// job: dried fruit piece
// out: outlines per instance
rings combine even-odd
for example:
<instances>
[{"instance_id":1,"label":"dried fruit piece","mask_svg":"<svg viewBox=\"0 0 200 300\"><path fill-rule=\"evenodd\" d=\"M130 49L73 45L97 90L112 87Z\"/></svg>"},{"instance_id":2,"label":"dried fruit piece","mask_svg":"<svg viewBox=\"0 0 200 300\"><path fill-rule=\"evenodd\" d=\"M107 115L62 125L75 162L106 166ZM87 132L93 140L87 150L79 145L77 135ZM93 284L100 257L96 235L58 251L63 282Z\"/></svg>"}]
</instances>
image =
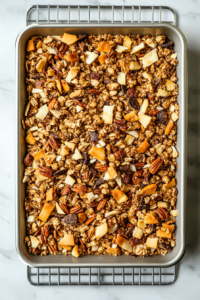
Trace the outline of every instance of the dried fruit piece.
<instances>
[{"instance_id":1,"label":"dried fruit piece","mask_svg":"<svg viewBox=\"0 0 200 300\"><path fill-rule=\"evenodd\" d=\"M78 53L69 53L69 54L64 56L64 60L65 59L70 62L78 62L79 61L79 57Z\"/></svg>"},{"instance_id":2,"label":"dried fruit piece","mask_svg":"<svg viewBox=\"0 0 200 300\"><path fill-rule=\"evenodd\" d=\"M74 44L74 43L78 41L78 39L76 35L72 35L70 34L64 33L62 40L62 42L67 44L68 45Z\"/></svg>"},{"instance_id":3,"label":"dried fruit piece","mask_svg":"<svg viewBox=\"0 0 200 300\"><path fill-rule=\"evenodd\" d=\"M26 140L25 138L26 142L27 143L31 145L33 145L37 142L36 141L31 132L26 136Z\"/></svg>"},{"instance_id":4,"label":"dried fruit piece","mask_svg":"<svg viewBox=\"0 0 200 300\"><path fill-rule=\"evenodd\" d=\"M37 48L35 48L35 44L33 40L32 39L28 41L27 48L27 52L33 51Z\"/></svg>"},{"instance_id":5,"label":"dried fruit piece","mask_svg":"<svg viewBox=\"0 0 200 300\"><path fill-rule=\"evenodd\" d=\"M47 221L51 213L55 207L56 206L52 203L45 203L45 205L44 205L40 214L38 218L42 221L45 222Z\"/></svg>"},{"instance_id":6,"label":"dried fruit piece","mask_svg":"<svg viewBox=\"0 0 200 300\"><path fill-rule=\"evenodd\" d=\"M151 163L151 168L150 166L149 171L151 174L155 174L161 167L163 163L163 159L159 158L158 158Z\"/></svg>"},{"instance_id":7,"label":"dried fruit piece","mask_svg":"<svg viewBox=\"0 0 200 300\"><path fill-rule=\"evenodd\" d=\"M113 116L114 104L113 106L109 105L108 107L108 105L104 105L103 107L103 111L102 118L104 121L104 123L108 124L112 124L113 122Z\"/></svg>"},{"instance_id":8,"label":"dried fruit piece","mask_svg":"<svg viewBox=\"0 0 200 300\"><path fill-rule=\"evenodd\" d=\"M151 184L149 185L148 185L142 189L141 194L143 196L153 194L156 192L157 186L156 184Z\"/></svg>"},{"instance_id":9,"label":"dried fruit piece","mask_svg":"<svg viewBox=\"0 0 200 300\"><path fill-rule=\"evenodd\" d=\"M106 157L105 153L105 149L96 147L93 146L89 151L89 154L96 158L97 159L103 162L104 160L105 162Z\"/></svg>"},{"instance_id":10,"label":"dried fruit piece","mask_svg":"<svg viewBox=\"0 0 200 300\"><path fill-rule=\"evenodd\" d=\"M159 223L159 222L157 214L153 213L147 213L145 217L145 221L144 219L145 224L155 224Z\"/></svg>"},{"instance_id":11,"label":"dried fruit piece","mask_svg":"<svg viewBox=\"0 0 200 300\"><path fill-rule=\"evenodd\" d=\"M146 242L146 246L149 248L153 248L156 249L158 245L158 238L152 238L148 237Z\"/></svg>"},{"instance_id":12,"label":"dried fruit piece","mask_svg":"<svg viewBox=\"0 0 200 300\"><path fill-rule=\"evenodd\" d=\"M139 147L138 149L137 147L137 152L140 153L144 153L150 146L150 144L146 141L144 141Z\"/></svg>"},{"instance_id":13,"label":"dried fruit piece","mask_svg":"<svg viewBox=\"0 0 200 300\"><path fill-rule=\"evenodd\" d=\"M100 178L95 182L94 187L95 188L100 185L104 182L103 178ZM95 195L95 190L94 193Z\"/></svg>"},{"instance_id":14,"label":"dried fruit piece","mask_svg":"<svg viewBox=\"0 0 200 300\"><path fill-rule=\"evenodd\" d=\"M87 51L85 52L84 52L86 56L85 62L87 63L85 64L91 64L98 56L99 55L93 52Z\"/></svg>"},{"instance_id":15,"label":"dried fruit piece","mask_svg":"<svg viewBox=\"0 0 200 300\"><path fill-rule=\"evenodd\" d=\"M173 127L174 124L172 120L170 120L167 125L166 129L165 130L165 135L168 135L171 131Z\"/></svg>"},{"instance_id":16,"label":"dried fruit piece","mask_svg":"<svg viewBox=\"0 0 200 300\"><path fill-rule=\"evenodd\" d=\"M162 187L161 191L166 192L167 192L167 190L175 186L176 184L176 182L174 178L167 184L164 184Z\"/></svg>"},{"instance_id":17,"label":"dried fruit piece","mask_svg":"<svg viewBox=\"0 0 200 300\"><path fill-rule=\"evenodd\" d=\"M145 68L156 62L159 59L157 53L157 49L155 49L153 50L144 56L142 58L143 67Z\"/></svg>"},{"instance_id":18,"label":"dried fruit piece","mask_svg":"<svg viewBox=\"0 0 200 300\"><path fill-rule=\"evenodd\" d=\"M103 52L98 58L99 61L101 65L105 63L106 56Z\"/></svg>"},{"instance_id":19,"label":"dried fruit piece","mask_svg":"<svg viewBox=\"0 0 200 300\"><path fill-rule=\"evenodd\" d=\"M92 142L97 142L98 140L98 133L95 131L89 131L89 135L91 143Z\"/></svg>"},{"instance_id":20,"label":"dried fruit piece","mask_svg":"<svg viewBox=\"0 0 200 300\"><path fill-rule=\"evenodd\" d=\"M131 112L127 114L124 116L125 120L132 122L138 121L138 117L135 111L131 111Z\"/></svg>"},{"instance_id":21,"label":"dried fruit piece","mask_svg":"<svg viewBox=\"0 0 200 300\"><path fill-rule=\"evenodd\" d=\"M133 250L132 246L128 243L130 242L122 236L120 235L118 235L116 241L116 242L119 246L127 251L132 252Z\"/></svg>"},{"instance_id":22,"label":"dried fruit piece","mask_svg":"<svg viewBox=\"0 0 200 300\"><path fill-rule=\"evenodd\" d=\"M75 225L76 225L78 218L76 214L68 214L68 215L64 217L64 223L70 225L74 226Z\"/></svg>"},{"instance_id":23,"label":"dried fruit piece","mask_svg":"<svg viewBox=\"0 0 200 300\"><path fill-rule=\"evenodd\" d=\"M58 148L58 144L54 137L51 135L49 137L49 143L52 148L58 150L59 146Z\"/></svg>"},{"instance_id":24,"label":"dried fruit piece","mask_svg":"<svg viewBox=\"0 0 200 300\"><path fill-rule=\"evenodd\" d=\"M132 97L131 98L130 96L129 101L130 106L137 110L141 109L140 108L138 101Z\"/></svg>"},{"instance_id":25,"label":"dried fruit piece","mask_svg":"<svg viewBox=\"0 0 200 300\"><path fill-rule=\"evenodd\" d=\"M128 50L130 50L132 42L130 38L131 37L125 36L124 40L123 41L123 46L128 48Z\"/></svg>"},{"instance_id":26,"label":"dried fruit piece","mask_svg":"<svg viewBox=\"0 0 200 300\"><path fill-rule=\"evenodd\" d=\"M108 227L106 222L101 225L96 227L96 238L97 240L104 236L108 231Z\"/></svg>"},{"instance_id":27,"label":"dried fruit piece","mask_svg":"<svg viewBox=\"0 0 200 300\"><path fill-rule=\"evenodd\" d=\"M117 189L113 190L112 194L115 199L118 203L119 204L120 204L128 200L128 198L125 193L124 193L120 190L116 188Z\"/></svg>"},{"instance_id":28,"label":"dried fruit piece","mask_svg":"<svg viewBox=\"0 0 200 300\"><path fill-rule=\"evenodd\" d=\"M50 167L44 166L40 166L39 169L39 173L43 176L50 178L53 176L53 171Z\"/></svg>"},{"instance_id":29,"label":"dried fruit piece","mask_svg":"<svg viewBox=\"0 0 200 300\"><path fill-rule=\"evenodd\" d=\"M108 40L107 42L100 42L98 45L98 51L103 52L109 52L111 48L111 44Z\"/></svg>"},{"instance_id":30,"label":"dried fruit piece","mask_svg":"<svg viewBox=\"0 0 200 300\"><path fill-rule=\"evenodd\" d=\"M106 206L107 200L107 199L105 199L101 200L98 204L96 209L98 210L96 211L100 211Z\"/></svg>"},{"instance_id":31,"label":"dried fruit piece","mask_svg":"<svg viewBox=\"0 0 200 300\"><path fill-rule=\"evenodd\" d=\"M78 213L78 220L81 224L85 222L87 218L86 214L83 212L82 213Z\"/></svg>"},{"instance_id":32,"label":"dried fruit piece","mask_svg":"<svg viewBox=\"0 0 200 300\"><path fill-rule=\"evenodd\" d=\"M144 128L147 128L148 124L149 125L151 121L151 117L147 115L146 115L143 113L139 113L138 116L140 122Z\"/></svg>"},{"instance_id":33,"label":"dried fruit piece","mask_svg":"<svg viewBox=\"0 0 200 300\"><path fill-rule=\"evenodd\" d=\"M54 98L49 102L48 107L50 110L53 110L57 101L57 100L58 99Z\"/></svg>"},{"instance_id":34,"label":"dried fruit piece","mask_svg":"<svg viewBox=\"0 0 200 300\"><path fill-rule=\"evenodd\" d=\"M33 158L31 154L29 152L24 159L24 163L26 166L30 166L32 164Z\"/></svg>"},{"instance_id":35,"label":"dried fruit piece","mask_svg":"<svg viewBox=\"0 0 200 300\"><path fill-rule=\"evenodd\" d=\"M163 238L171 238L171 234L172 235L170 232L168 233L164 231L163 231L160 229L159 228L156 232L156 236Z\"/></svg>"}]
</instances>

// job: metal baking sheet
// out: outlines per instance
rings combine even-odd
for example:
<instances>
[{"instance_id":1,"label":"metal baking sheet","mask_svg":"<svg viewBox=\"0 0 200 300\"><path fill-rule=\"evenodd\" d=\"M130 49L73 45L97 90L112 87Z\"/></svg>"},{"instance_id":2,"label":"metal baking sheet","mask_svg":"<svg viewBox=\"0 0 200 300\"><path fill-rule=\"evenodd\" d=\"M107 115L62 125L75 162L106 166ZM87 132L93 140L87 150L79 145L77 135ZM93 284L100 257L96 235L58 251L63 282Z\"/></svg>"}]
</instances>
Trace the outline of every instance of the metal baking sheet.
<instances>
[{"instance_id":1,"label":"metal baking sheet","mask_svg":"<svg viewBox=\"0 0 200 300\"><path fill-rule=\"evenodd\" d=\"M16 154L15 160L16 162L16 248L20 258L25 264L35 267L118 267L168 267L178 262L183 257L185 246L185 209L186 201L185 197L186 193L186 164L187 114L188 87L187 74L187 62L186 41L184 36L178 28L172 25L166 24L154 24L145 22L145 24L95 24L59 24L31 25L21 31L16 42L16 142L15 140ZM24 240L26 233L24 202L25 194L25 186L22 182L24 170L23 160L26 152L25 141L25 132L22 127L21 120L24 114L26 99L25 72L25 65L26 45L29 38L35 35L40 35L44 36L51 35L60 35L66 31L71 34L79 34L96 35L105 33L118 34L136 34L145 35L149 34L154 35L167 35L174 41L175 47L175 51L178 55L179 65L178 63L177 72L179 91L178 101L180 108L180 115L178 123L177 148L180 156L177 158L178 166L176 177L178 191L177 206L178 211L176 235L176 248L165 256L154 256L142 258L140 257L135 258L124 255L116 257L107 255L100 256L94 255L76 258L70 255L68 256L60 255L36 256L28 253Z\"/></svg>"}]
</instances>

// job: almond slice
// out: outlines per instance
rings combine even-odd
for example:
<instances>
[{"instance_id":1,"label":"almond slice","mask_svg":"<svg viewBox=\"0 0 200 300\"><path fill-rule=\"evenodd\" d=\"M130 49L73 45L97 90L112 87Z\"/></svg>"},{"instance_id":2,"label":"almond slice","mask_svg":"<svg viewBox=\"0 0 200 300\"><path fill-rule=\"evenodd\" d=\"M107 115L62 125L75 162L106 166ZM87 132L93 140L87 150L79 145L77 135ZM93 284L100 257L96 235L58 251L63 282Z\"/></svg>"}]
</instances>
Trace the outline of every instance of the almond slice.
<instances>
[{"instance_id":1,"label":"almond slice","mask_svg":"<svg viewBox=\"0 0 200 300\"><path fill-rule=\"evenodd\" d=\"M87 64L91 64L98 56L99 55L93 52L85 51L87 52L83 52L86 54L86 61L85 59L86 63Z\"/></svg>"},{"instance_id":2,"label":"almond slice","mask_svg":"<svg viewBox=\"0 0 200 300\"><path fill-rule=\"evenodd\" d=\"M158 97L168 97L172 94L170 92L160 89L158 89L157 96Z\"/></svg>"},{"instance_id":3,"label":"almond slice","mask_svg":"<svg viewBox=\"0 0 200 300\"><path fill-rule=\"evenodd\" d=\"M139 114L140 113L146 114L145 113L146 111L149 103L148 100L149 99L144 99L144 100L140 108Z\"/></svg>"},{"instance_id":4,"label":"almond slice","mask_svg":"<svg viewBox=\"0 0 200 300\"><path fill-rule=\"evenodd\" d=\"M74 237L73 235L64 233L64 237L60 240L59 245L59 246L63 247L64 246L74 246Z\"/></svg>"},{"instance_id":5,"label":"almond slice","mask_svg":"<svg viewBox=\"0 0 200 300\"><path fill-rule=\"evenodd\" d=\"M35 44L33 40L32 39L28 41L27 48L27 52L34 51L35 49Z\"/></svg>"},{"instance_id":6,"label":"almond slice","mask_svg":"<svg viewBox=\"0 0 200 300\"><path fill-rule=\"evenodd\" d=\"M106 157L105 153L105 149L103 148L101 148L95 147L94 146L90 149L89 154L91 155L97 159L101 161L105 161Z\"/></svg>"},{"instance_id":7,"label":"almond slice","mask_svg":"<svg viewBox=\"0 0 200 300\"><path fill-rule=\"evenodd\" d=\"M105 218L106 218L120 214L122 212L118 211L115 210L110 212L105 213Z\"/></svg>"},{"instance_id":8,"label":"almond slice","mask_svg":"<svg viewBox=\"0 0 200 300\"><path fill-rule=\"evenodd\" d=\"M118 204L120 204L128 200L128 198L125 193L124 193L120 190L116 188L117 189L113 190L112 194L115 199L116 200Z\"/></svg>"},{"instance_id":9,"label":"almond slice","mask_svg":"<svg viewBox=\"0 0 200 300\"><path fill-rule=\"evenodd\" d=\"M122 72L119 72L117 78L117 82L121 85L126 85L126 74Z\"/></svg>"},{"instance_id":10,"label":"almond slice","mask_svg":"<svg viewBox=\"0 0 200 300\"><path fill-rule=\"evenodd\" d=\"M142 58L143 67L145 68L149 66L157 61L158 61L157 49L154 49L143 57Z\"/></svg>"},{"instance_id":11,"label":"almond slice","mask_svg":"<svg viewBox=\"0 0 200 300\"><path fill-rule=\"evenodd\" d=\"M96 239L99 239L105 235L108 231L108 227L106 222L101 225L96 227L96 235L95 233Z\"/></svg>"},{"instance_id":12,"label":"almond slice","mask_svg":"<svg viewBox=\"0 0 200 300\"><path fill-rule=\"evenodd\" d=\"M31 243L31 247L33 248L37 248L40 243L38 239L36 237L32 236L30 236Z\"/></svg>"},{"instance_id":13,"label":"almond slice","mask_svg":"<svg viewBox=\"0 0 200 300\"><path fill-rule=\"evenodd\" d=\"M75 68L71 68L65 80L66 80L67 83L70 83L72 79L74 79L77 75L79 71L79 70Z\"/></svg>"},{"instance_id":14,"label":"almond slice","mask_svg":"<svg viewBox=\"0 0 200 300\"><path fill-rule=\"evenodd\" d=\"M142 43L136 46L133 46L130 52L130 54L133 54L145 48L145 46L143 42Z\"/></svg>"},{"instance_id":15,"label":"almond slice","mask_svg":"<svg viewBox=\"0 0 200 300\"><path fill-rule=\"evenodd\" d=\"M36 117L42 120L44 120L47 115L49 111L48 107L46 104L42 106L39 108L37 115L36 113Z\"/></svg>"},{"instance_id":16,"label":"almond slice","mask_svg":"<svg viewBox=\"0 0 200 300\"><path fill-rule=\"evenodd\" d=\"M146 115L143 113L138 113L138 117L140 122L144 128L148 128L146 127L150 124L151 120L151 117L147 115Z\"/></svg>"},{"instance_id":17,"label":"almond slice","mask_svg":"<svg viewBox=\"0 0 200 300\"><path fill-rule=\"evenodd\" d=\"M128 50L128 48L124 46L118 45L117 45L115 49L116 52L121 53L127 50Z\"/></svg>"},{"instance_id":18,"label":"almond slice","mask_svg":"<svg viewBox=\"0 0 200 300\"><path fill-rule=\"evenodd\" d=\"M79 257L79 252L78 245L74 246L74 248L72 250L72 254L71 252L72 256L77 257Z\"/></svg>"},{"instance_id":19,"label":"almond slice","mask_svg":"<svg viewBox=\"0 0 200 300\"><path fill-rule=\"evenodd\" d=\"M27 116L31 105L31 101L28 101L28 102L26 106L24 115Z\"/></svg>"},{"instance_id":20,"label":"almond slice","mask_svg":"<svg viewBox=\"0 0 200 300\"><path fill-rule=\"evenodd\" d=\"M56 80L56 84L57 88L60 93L61 95L62 93L62 88L60 80Z\"/></svg>"},{"instance_id":21,"label":"almond slice","mask_svg":"<svg viewBox=\"0 0 200 300\"><path fill-rule=\"evenodd\" d=\"M39 160L45 156L45 149L43 149L41 150L36 152L31 155L34 157L35 161Z\"/></svg>"},{"instance_id":22,"label":"almond slice","mask_svg":"<svg viewBox=\"0 0 200 300\"><path fill-rule=\"evenodd\" d=\"M146 242L146 246L149 248L152 248L156 249L158 244L158 238L152 238L148 237Z\"/></svg>"},{"instance_id":23,"label":"almond slice","mask_svg":"<svg viewBox=\"0 0 200 300\"><path fill-rule=\"evenodd\" d=\"M43 69L46 65L47 62L46 59L44 59L44 58L40 60L36 66L36 70L40 73L41 73Z\"/></svg>"},{"instance_id":24,"label":"almond slice","mask_svg":"<svg viewBox=\"0 0 200 300\"><path fill-rule=\"evenodd\" d=\"M131 61L130 63L129 61L129 70L133 70L136 71L141 69L140 63L139 65L138 62Z\"/></svg>"},{"instance_id":25,"label":"almond slice","mask_svg":"<svg viewBox=\"0 0 200 300\"><path fill-rule=\"evenodd\" d=\"M77 148L76 147L75 152L72 156L72 159L77 160L82 159L83 158L81 154Z\"/></svg>"},{"instance_id":26,"label":"almond slice","mask_svg":"<svg viewBox=\"0 0 200 300\"><path fill-rule=\"evenodd\" d=\"M140 153L144 153L150 146L150 144L146 141L144 141L139 147L138 149L137 147L137 152Z\"/></svg>"},{"instance_id":27,"label":"almond slice","mask_svg":"<svg viewBox=\"0 0 200 300\"><path fill-rule=\"evenodd\" d=\"M156 192L157 186L156 184L151 184L146 186L142 189L141 194L143 196L153 194Z\"/></svg>"},{"instance_id":28,"label":"almond slice","mask_svg":"<svg viewBox=\"0 0 200 300\"><path fill-rule=\"evenodd\" d=\"M26 142L27 143L31 145L33 145L37 142L36 141L31 132L26 136L26 140L25 138Z\"/></svg>"},{"instance_id":29,"label":"almond slice","mask_svg":"<svg viewBox=\"0 0 200 300\"><path fill-rule=\"evenodd\" d=\"M129 50L130 50L132 42L130 38L131 37L125 36L123 43L123 47L127 47L128 49Z\"/></svg>"},{"instance_id":30,"label":"almond slice","mask_svg":"<svg viewBox=\"0 0 200 300\"><path fill-rule=\"evenodd\" d=\"M68 45L74 44L78 39L76 35L72 35L70 34L64 33L62 40L62 42L67 44Z\"/></svg>"},{"instance_id":31,"label":"almond slice","mask_svg":"<svg viewBox=\"0 0 200 300\"><path fill-rule=\"evenodd\" d=\"M113 114L114 106L115 105L111 106L104 105L103 107L103 111L102 118L106 124L112 124L113 122Z\"/></svg>"},{"instance_id":32,"label":"almond slice","mask_svg":"<svg viewBox=\"0 0 200 300\"><path fill-rule=\"evenodd\" d=\"M119 246L125 250L130 251L128 252L133 252L133 249L131 245L130 245L128 240L123 237L119 235L118 234L116 241L116 242Z\"/></svg>"},{"instance_id":33,"label":"almond slice","mask_svg":"<svg viewBox=\"0 0 200 300\"><path fill-rule=\"evenodd\" d=\"M55 206L54 204L49 202L50 203L45 203L43 207L41 212L40 213L39 217L38 217L41 221L46 222L47 222L48 219L52 211L54 210Z\"/></svg>"}]
</instances>

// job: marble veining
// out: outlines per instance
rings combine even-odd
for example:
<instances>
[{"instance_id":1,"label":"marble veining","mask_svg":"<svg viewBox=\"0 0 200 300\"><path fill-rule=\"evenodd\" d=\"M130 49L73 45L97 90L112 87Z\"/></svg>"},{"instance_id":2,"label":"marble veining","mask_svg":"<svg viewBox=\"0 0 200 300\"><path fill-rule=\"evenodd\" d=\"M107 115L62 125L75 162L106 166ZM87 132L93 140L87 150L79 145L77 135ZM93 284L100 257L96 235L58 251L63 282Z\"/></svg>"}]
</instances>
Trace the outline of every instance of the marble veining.
<instances>
[{"instance_id":1,"label":"marble veining","mask_svg":"<svg viewBox=\"0 0 200 300\"><path fill-rule=\"evenodd\" d=\"M1 159L0 164L0 285L0 300L17 299L45 299L52 300L56 298L81 299L111 300L130 299L179 299L185 300L190 299L195 300L200 298L200 286L199 282L200 274L200 204L200 178L199 174L200 158L200 109L200 41L199 37L200 17L200 0L187 1L183 0L173 0L163 1L155 0L149 1L145 0L139 1L123 0L111 0L107 1L99 0L74 0L73 4L100 5L151 5L168 5L175 9L178 15L178 25L185 35L187 40L188 53L189 91L188 116L188 174L186 232L186 253L178 268L178 279L174 285L167 287L100 287L96 286L90 287L34 287L29 284L26 277L26 266L19 260L15 248L15 193L14 170L14 150L15 126L14 122L15 106L14 92L15 84L15 40L21 29L25 27L25 12L32 4L57 4L57 0L17 0L1 0L0 5L1 16L0 21L1 48L0 53L0 97L1 101L0 118L1 125L0 130ZM58 4L72 4L69 0L60 0Z\"/></svg>"}]
</instances>

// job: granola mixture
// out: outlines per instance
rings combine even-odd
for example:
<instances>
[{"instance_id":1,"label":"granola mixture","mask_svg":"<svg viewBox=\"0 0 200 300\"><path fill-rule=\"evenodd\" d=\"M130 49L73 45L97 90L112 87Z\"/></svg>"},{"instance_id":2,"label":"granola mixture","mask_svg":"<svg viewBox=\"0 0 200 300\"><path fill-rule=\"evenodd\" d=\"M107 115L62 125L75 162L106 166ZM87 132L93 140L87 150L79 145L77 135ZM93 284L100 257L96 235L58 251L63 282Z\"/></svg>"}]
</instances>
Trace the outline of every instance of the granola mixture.
<instances>
[{"instance_id":1,"label":"granola mixture","mask_svg":"<svg viewBox=\"0 0 200 300\"><path fill-rule=\"evenodd\" d=\"M78 36L65 33L61 36L36 36L28 41L26 61L27 106L22 124L26 132L27 154L24 160L25 170L23 181L26 185L26 195L25 202L27 235L25 239L29 253L37 255L57 254L72 255L76 257L91 254L99 255L103 254L118 255L123 254L135 256L165 255L175 247L175 225L177 192L175 178L177 166L176 159L178 153L176 149L177 125L179 114L179 107L177 101L178 90L176 74L177 56L173 49L173 42L166 36L113 35L108 34L93 36Z\"/></svg>"}]
</instances>

